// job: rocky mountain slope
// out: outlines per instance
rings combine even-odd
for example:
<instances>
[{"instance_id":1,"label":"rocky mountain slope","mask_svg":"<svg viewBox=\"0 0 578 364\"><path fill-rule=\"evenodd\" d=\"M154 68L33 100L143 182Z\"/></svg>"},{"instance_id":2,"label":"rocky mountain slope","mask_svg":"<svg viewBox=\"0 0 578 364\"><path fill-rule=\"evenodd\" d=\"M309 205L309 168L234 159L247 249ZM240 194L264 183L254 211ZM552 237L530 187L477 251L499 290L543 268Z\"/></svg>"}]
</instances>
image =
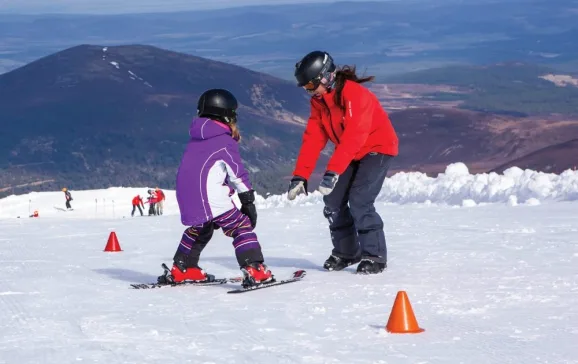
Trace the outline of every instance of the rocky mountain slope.
<instances>
[{"instance_id":1,"label":"rocky mountain slope","mask_svg":"<svg viewBox=\"0 0 578 364\"><path fill-rule=\"evenodd\" d=\"M197 99L204 90L215 87L227 88L235 94L240 102L239 123L243 136L242 151L249 170L256 174L261 172L256 185L267 189L272 181L278 181L273 171L286 165L295 157L309 105L307 95L293 83L240 67L180 53L142 45L110 47L82 45L56 53L0 76L0 154L0 187L43 182L33 187L53 189L67 186L75 188L95 188L110 185L155 185L172 186L180 157L187 139L190 120L195 116Z\"/></svg>"}]
</instances>

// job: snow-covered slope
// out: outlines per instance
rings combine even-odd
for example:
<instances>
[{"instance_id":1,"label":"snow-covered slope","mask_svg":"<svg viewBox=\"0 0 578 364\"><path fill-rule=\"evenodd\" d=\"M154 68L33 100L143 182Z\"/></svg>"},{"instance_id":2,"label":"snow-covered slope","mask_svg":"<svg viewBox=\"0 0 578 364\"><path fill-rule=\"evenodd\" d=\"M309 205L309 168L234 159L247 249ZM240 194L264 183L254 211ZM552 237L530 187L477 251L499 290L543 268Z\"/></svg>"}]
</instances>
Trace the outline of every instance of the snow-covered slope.
<instances>
[{"instance_id":1,"label":"snow-covered slope","mask_svg":"<svg viewBox=\"0 0 578 364\"><path fill-rule=\"evenodd\" d=\"M378 203L389 203L410 204L417 203L462 206L471 206L487 203L503 203L514 206L518 204L538 204L543 201L571 201L578 200L578 171L568 170L559 175L519 169L515 167L507 170L501 175L495 173L471 175L464 163L456 163L448 166L445 172L433 178L419 172L399 173L387 178L377 199ZM69 217L118 218L130 216L132 198L138 194L144 197L148 187L136 188L117 188L102 190L71 191L75 200L71 203L76 211ZM0 218L27 217L30 211L38 210L42 216L51 216L63 213L55 208L62 209L65 202L63 193L59 191L35 193L8 197L0 200ZM257 196L257 204L260 209L289 206L309 205L322 203L322 195L316 192L306 196L302 195L293 201L288 201L285 195ZM165 215L179 214L174 191L168 189L165 207Z\"/></svg>"},{"instance_id":2,"label":"snow-covered slope","mask_svg":"<svg viewBox=\"0 0 578 364\"><path fill-rule=\"evenodd\" d=\"M341 272L325 272L320 267L332 249L318 194L287 203L283 196L260 198L257 231L268 265L279 278L299 267L308 271L305 281L240 295L225 294L234 285L138 290L128 290L129 283L154 281L161 272L160 262L170 263L183 231L173 193L167 192L166 216L129 218L130 198L147 189L117 188L95 191L73 191L75 212L59 212L52 205L64 206L62 191L9 197L0 201L0 281L0 363L324 363L500 363L578 363L578 245L577 172L569 172L559 176L509 170L505 176L463 175L463 165L451 165L446 174L432 180L420 174L398 174L387 180L376 207L384 219L389 258L388 271L376 276L357 276L353 267ZM201 257L201 267L218 276L239 276L230 238L217 231ZM423 333L412 335L389 334L384 330L396 293L406 290ZM116 231L123 252L103 252L110 231ZM27 219L29 199L41 217Z\"/></svg>"}]
</instances>

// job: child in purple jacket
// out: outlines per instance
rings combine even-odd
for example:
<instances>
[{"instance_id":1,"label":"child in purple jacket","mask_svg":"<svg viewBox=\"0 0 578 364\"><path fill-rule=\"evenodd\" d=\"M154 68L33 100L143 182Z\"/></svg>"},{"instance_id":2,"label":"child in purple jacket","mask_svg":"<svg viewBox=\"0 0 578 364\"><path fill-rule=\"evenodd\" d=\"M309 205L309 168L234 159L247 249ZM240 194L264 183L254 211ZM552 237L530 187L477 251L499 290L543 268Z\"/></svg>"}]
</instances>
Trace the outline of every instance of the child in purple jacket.
<instances>
[{"instance_id":1,"label":"child in purple jacket","mask_svg":"<svg viewBox=\"0 0 578 364\"><path fill-rule=\"evenodd\" d=\"M236 110L238 106L237 100L229 91L221 89L211 89L202 94L198 102L197 118L193 120L189 130L190 137L177 172L176 195L183 225L189 226L184 232L174 257L174 264L170 273L159 277L159 283L180 282L184 280L201 281L206 279L207 275L198 265L200 254L210 240L215 229L222 228L225 235L232 237L237 260L244 277L243 286L249 286L272 281L274 276L264 263L262 251L256 235L253 231L256 224L257 214L254 202L254 192L247 173L240 157L238 144L240 137L237 125ZM242 205L240 210L234 205L231 198L234 188L237 192Z\"/></svg>"}]
</instances>

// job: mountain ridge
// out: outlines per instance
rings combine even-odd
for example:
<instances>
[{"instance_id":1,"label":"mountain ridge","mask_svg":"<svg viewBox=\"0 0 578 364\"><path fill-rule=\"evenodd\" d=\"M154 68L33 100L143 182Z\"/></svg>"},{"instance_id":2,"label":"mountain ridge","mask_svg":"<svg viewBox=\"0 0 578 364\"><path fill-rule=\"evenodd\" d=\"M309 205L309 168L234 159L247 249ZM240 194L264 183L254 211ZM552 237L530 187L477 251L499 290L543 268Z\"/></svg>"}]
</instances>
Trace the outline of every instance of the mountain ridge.
<instances>
[{"instance_id":1,"label":"mountain ridge","mask_svg":"<svg viewBox=\"0 0 578 364\"><path fill-rule=\"evenodd\" d=\"M144 45L105 47L93 45L80 45L56 53L0 76L0 119L4 132L0 138L2 153L8 156L0 165L5 172L0 182L5 185L24 181L26 175L43 180L53 179L46 187L52 188L78 183L93 187L94 178L100 178L103 184L122 185L139 181L151 185L171 185L186 138L190 121L196 114L196 103L201 93L210 88L229 88L239 100L239 128L247 135L241 149L249 169L255 172L282 167L290 163L300 143L304 120L309 106L307 94L290 82L233 65ZM129 175L124 179L119 176L121 170L132 170L136 178Z\"/></svg>"},{"instance_id":2,"label":"mountain ridge","mask_svg":"<svg viewBox=\"0 0 578 364\"><path fill-rule=\"evenodd\" d=\"M241 154L257 191L262 194L285 192L301 144L304 124L309 114L309 95L292 82L233 65L146 45L115 46L79 45L40 59L0 77L0 154L6 157L0 160L0 194L21 193L33 190L58 190L64 186L78 189L144 185L173 188L177 166L187 141L190 122L195 115L198 96L209 87L229 88L239 99L239 125L243 139L240 145ZM400 139L400 155L394 159L391 172L418 170L433 174L443 172L448 163L465 162L473 172L484 172L541 149L578 137L578 118L565 115L521 115L464 109L452 98L447 102L437 94L463 95L462 87L430 84L385 84L374 83L371 87L387 111ZM323 174L332 147L330 143L320 157L309 184L312 191ZM542 82L550 87L557 87L554 82L568 82L568 78L547 80L533 77L531 82ZM572 161L566 159L558 165L567 167Z\"/></svg>"}]
</instances>

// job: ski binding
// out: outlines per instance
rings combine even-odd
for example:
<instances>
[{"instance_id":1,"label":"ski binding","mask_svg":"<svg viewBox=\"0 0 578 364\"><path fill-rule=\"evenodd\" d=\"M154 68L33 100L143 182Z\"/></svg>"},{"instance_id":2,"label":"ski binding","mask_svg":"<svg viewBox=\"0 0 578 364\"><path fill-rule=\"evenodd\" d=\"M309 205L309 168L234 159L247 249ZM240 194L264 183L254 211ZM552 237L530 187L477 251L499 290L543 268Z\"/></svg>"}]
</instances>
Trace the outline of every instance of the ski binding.
<instances>
[{"instance_id":1,"label":"ski binding","mask_svg":"<svg viewBox=\"0 0 578 364\"><path fill-rule=\"evenodd\" d=\"M306 270L298 270L293 272L290 277L280 280L274 280L266 283L250 286L240 288L228 291L227 293L232 294L242 293L280 285L285 284L296 282L302 280L306 275Z\"/></svg>"}]
</instances>

